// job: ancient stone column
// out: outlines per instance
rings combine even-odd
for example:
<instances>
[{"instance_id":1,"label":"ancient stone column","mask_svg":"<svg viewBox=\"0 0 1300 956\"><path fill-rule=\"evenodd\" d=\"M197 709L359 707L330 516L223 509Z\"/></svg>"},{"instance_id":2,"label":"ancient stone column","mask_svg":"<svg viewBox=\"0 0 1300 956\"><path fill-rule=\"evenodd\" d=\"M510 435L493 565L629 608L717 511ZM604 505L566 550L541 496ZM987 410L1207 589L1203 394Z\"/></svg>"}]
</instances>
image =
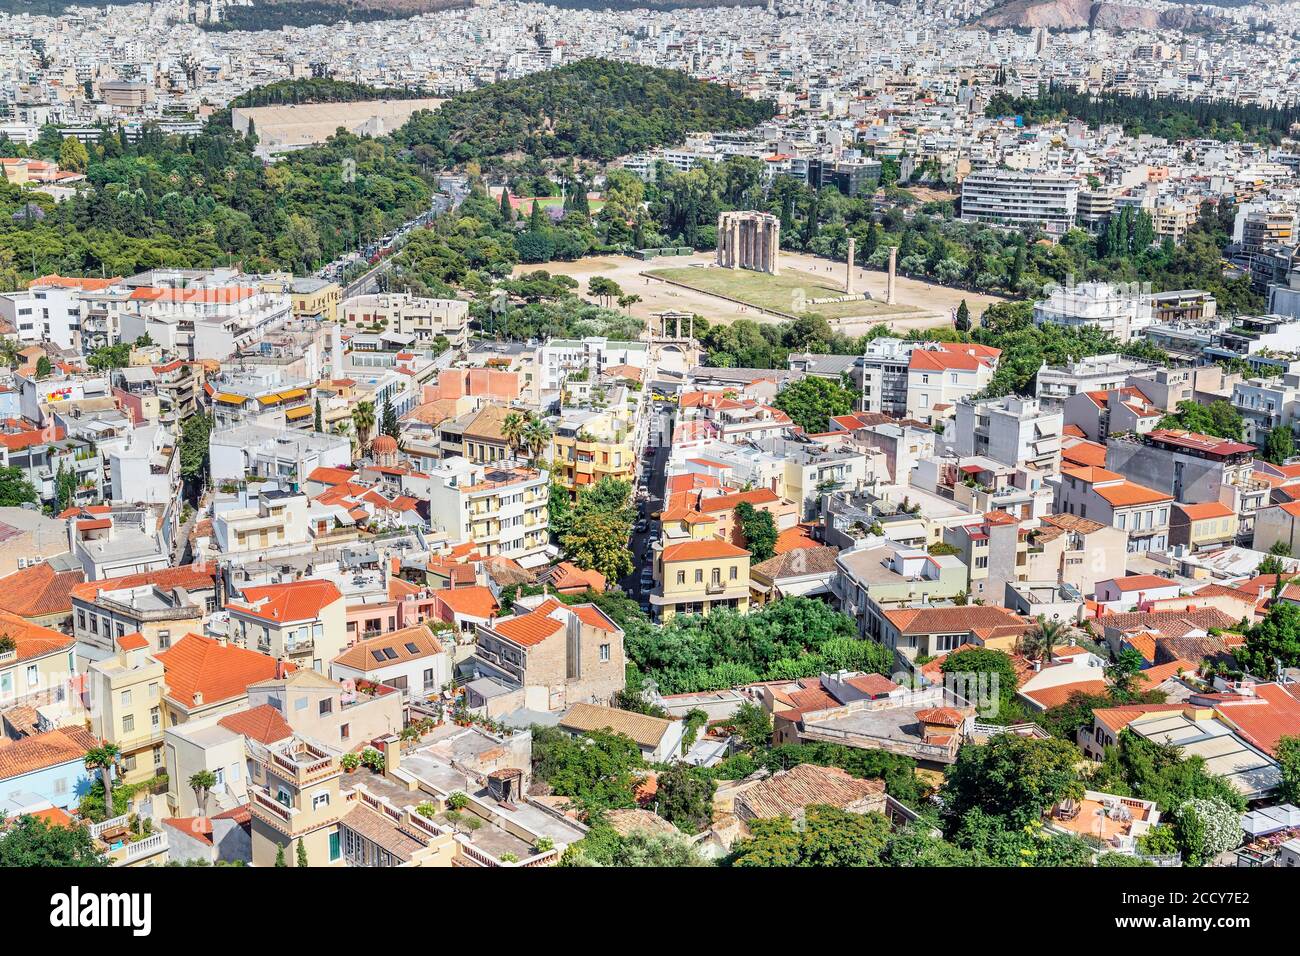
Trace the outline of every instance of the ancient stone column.
<instances>
[{"instance_id":1,"label":"ancient stone column","mask_svg":"<svg viewBox=\"0 0 1300 956\"><path fill-rule=\"evenodd\" d=\"M895 304L895 290L897 247L895 246L890 248L888 264L888 270L886 296L886 300L887 304Z\"/></svg>"},{"instance_id":2,"label":"ancient stone column","mask_svg":"<svg viewBox=\"0 0 1300 956\"><path fill-rule=\"evenodd\" d=\"M851 237L848 240L846 271L845 290L847 295L854 295L854 277L856 245L855 238Z\"/></svg>"}]
</instances>

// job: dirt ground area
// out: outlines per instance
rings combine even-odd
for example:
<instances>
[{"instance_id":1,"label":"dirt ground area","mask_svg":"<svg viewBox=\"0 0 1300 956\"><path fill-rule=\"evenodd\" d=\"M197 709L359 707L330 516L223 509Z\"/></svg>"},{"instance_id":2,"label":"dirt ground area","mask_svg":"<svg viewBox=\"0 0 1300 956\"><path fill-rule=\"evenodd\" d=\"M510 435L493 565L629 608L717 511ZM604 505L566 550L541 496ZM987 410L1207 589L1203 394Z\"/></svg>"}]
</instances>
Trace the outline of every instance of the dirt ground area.
<instances>
[{"instance_id":1,"label":"dirt ground area","mask_svg":"<svg viewBox=\"0 0 1300 956\"><path fill-rule=\"evenodd\" d=\"M697 313L711 322L729 323L741 317L762 323L787 321L784 317L763 311L752 305L741 305L701 290L667 283L647 274L653 271L698 266L702 272L714 262L713 254L702 253L691 256L661 258L645 261L616 255L516 266L515 276L538 270L571 276L581 283L580 292L585 296L587 280L598 275L616 281L625 293L642 297L630 310L632 315L649 321L653 313L671 310ZM968 292L899 276L896 280L896 308L885 305L885 272L858 267L855 282L856 291L869 293L863 317L839 315L832 318L833 327L847 335L861 334L873 325L884 322L897 332L948 325L958 304L965 298L973 315L978 316L989 304L1002 300L998 297ZM827 289L827 296L843 288L845 264L814 256L783 252L780 261L781 276L787 283L799 275L805 275L811 287Z\"/></svg>"}]
</instances>

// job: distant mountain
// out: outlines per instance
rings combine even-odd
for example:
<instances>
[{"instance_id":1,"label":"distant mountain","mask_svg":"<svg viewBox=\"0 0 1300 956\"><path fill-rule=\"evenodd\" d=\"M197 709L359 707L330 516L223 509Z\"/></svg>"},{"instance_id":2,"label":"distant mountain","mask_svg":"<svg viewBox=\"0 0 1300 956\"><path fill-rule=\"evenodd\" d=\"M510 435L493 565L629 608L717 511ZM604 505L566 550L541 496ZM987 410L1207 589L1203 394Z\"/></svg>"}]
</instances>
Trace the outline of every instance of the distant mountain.
<instances>
[{"instance_id":1,"label":"distant mountain","mask_svg":"<svg viewBox=\"0 0 1300 956\"><path fill-rule=\"evenodd\" d=\"M1162 11L1103 0L1009 0L992 8L974 22L978 25L989 28L1109 29L1183 29L1212 27L1219 18L1209 14L1202 14L1190 7L1181 7ZM1226 7L1246 5L1242 0L1206 0L1207 5Z\"/></svg>"},{"instance_id":2,"label":"distant mountain","mask_svg":"<svg viewBox=\"0 0 1300 956\"><path fill-rule=\"evenodd\" d=\"M471 7L471 0L255 0L254 6L225 8L222 22L218 24L205 24L204 28L212 31L253 30L278 30L285 26L305 26L334 23L341 21L362 22L402 19L437 11Z\"/></svg>"}]
</instances>

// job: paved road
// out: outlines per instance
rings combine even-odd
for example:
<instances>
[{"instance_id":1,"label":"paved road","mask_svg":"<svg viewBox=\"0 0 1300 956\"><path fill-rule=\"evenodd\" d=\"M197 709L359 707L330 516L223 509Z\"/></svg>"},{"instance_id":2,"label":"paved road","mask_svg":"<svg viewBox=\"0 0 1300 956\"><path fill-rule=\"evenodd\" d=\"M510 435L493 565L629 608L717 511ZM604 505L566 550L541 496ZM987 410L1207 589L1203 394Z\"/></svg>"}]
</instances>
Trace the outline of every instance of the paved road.
<instances>
[{"instance_id":1,"label":"paved road","mask_svg":"<svg viewBox=\"0 0 1300 956\"><path fill-rule=\"evenodd\" d=\"M642 532L634 531L629 543L633 561L633 572L619 583L624 592L645 605L652 585L642 588L641 581L642 570L652 567L652 553L651 544L658 532L658 522L649 519L649 515L663 508L669 447L659 444L660 431L657 421L651 424L650 432L653 445L650 455L644 458L640 465L636 483L638 488L643 484L649 489L649 499L641 503L638 516L647 519L647 529ZM666 412L664 406L656 402L653 414L657 418ZM647 463L649 467L649 481L645 479Z\"/></svg>"}]
</instances>

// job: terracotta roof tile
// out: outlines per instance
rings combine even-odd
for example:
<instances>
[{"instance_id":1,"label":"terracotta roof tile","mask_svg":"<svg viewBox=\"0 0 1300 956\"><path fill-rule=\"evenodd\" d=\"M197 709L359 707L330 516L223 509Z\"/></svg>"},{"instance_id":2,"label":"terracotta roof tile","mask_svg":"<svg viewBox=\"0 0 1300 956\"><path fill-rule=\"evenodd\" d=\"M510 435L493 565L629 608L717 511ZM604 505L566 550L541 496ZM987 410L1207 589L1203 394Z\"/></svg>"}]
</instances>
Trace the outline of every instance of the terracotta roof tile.
<instances>
[{"instance_id":1,"label":"terracotta roof tile","mask_svg":"<svg viewBox=\"0 0 1300 956\"><path fill-rule=\"evenodd\" d=\"M278 664L273 657L233 646L223 645L214 639L190 633L166 650L155 655L164 665L168 698L188 709L195 706L194 693L201 693L205 705L244 696L250 684L276 676Z\"/></svg>"}]
</instances>

